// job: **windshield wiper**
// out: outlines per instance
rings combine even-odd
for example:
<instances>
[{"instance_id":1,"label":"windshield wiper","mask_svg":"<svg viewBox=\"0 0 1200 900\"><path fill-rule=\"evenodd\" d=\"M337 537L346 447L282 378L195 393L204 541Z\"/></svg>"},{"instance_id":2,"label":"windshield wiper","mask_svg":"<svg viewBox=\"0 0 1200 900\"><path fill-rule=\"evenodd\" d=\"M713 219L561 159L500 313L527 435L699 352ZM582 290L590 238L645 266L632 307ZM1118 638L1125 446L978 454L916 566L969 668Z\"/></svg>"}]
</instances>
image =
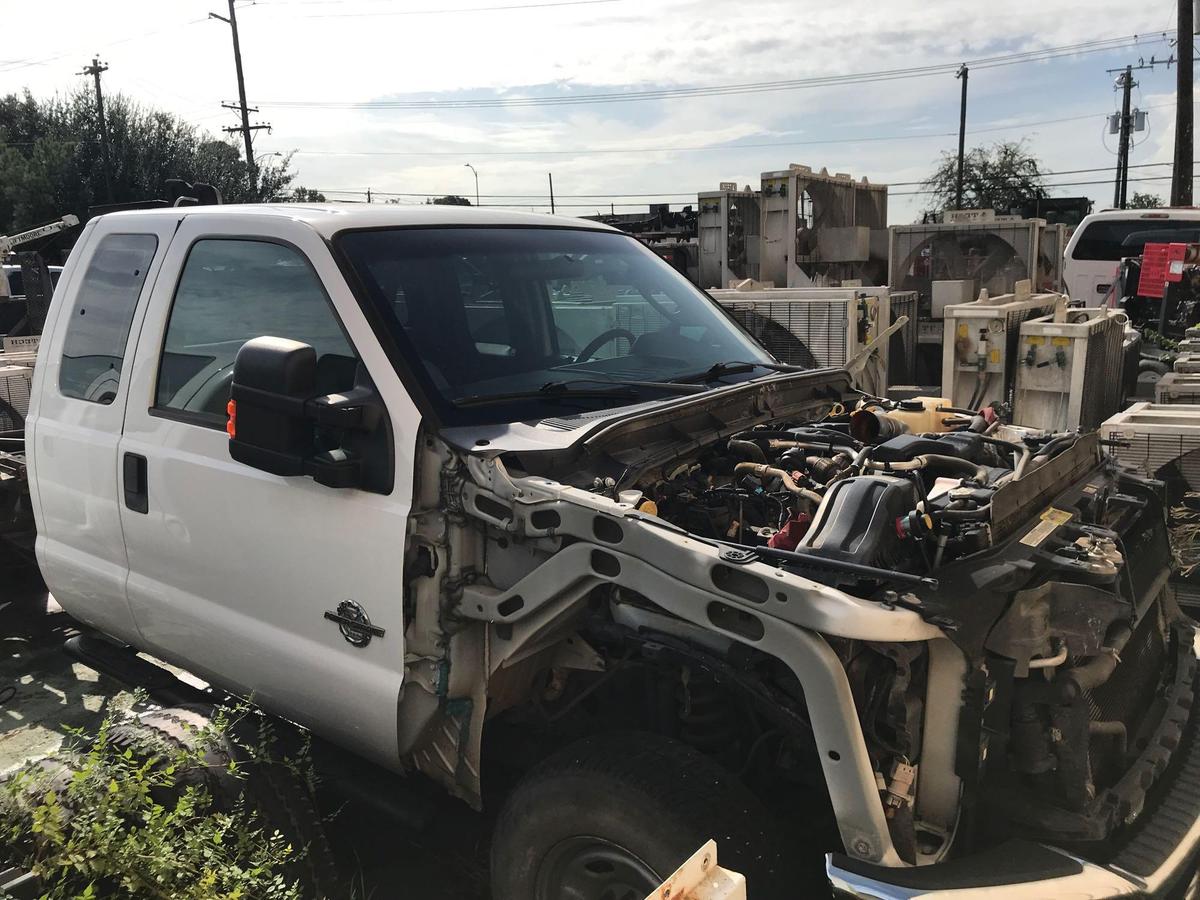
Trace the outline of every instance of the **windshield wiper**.
<instances>
[{"instance_id":1,"label":"windshield wiper","mask_svg":"<svg viewBox=\"0 0 1200 900\"><path fill-rule=\"evenodd\" d=\"M715 380L724 376L747 373L759 368L780 372L795 372L806 371L806 367L775 363L739 361L717 362L704 371L671 379L675 383L701 383Z\"/></svg>"},{"instance_id":2,"label":"windshield wiper","mask_svg":"<svg viewBox=\"0 0 1200 900\"><path fill-rule=\"evenodd\" d=\"M454 400L455 405L461 407L483 406L530 399L539 400L611 399L636 399L641 395L633 388L614 383L610 388L597 388L582 389L570 387L576 381L551 381L534 390L518 391L494 394L477 394ZM589 379L578 379L583 382L589 382Z\"/></svg>"}]
</instances>

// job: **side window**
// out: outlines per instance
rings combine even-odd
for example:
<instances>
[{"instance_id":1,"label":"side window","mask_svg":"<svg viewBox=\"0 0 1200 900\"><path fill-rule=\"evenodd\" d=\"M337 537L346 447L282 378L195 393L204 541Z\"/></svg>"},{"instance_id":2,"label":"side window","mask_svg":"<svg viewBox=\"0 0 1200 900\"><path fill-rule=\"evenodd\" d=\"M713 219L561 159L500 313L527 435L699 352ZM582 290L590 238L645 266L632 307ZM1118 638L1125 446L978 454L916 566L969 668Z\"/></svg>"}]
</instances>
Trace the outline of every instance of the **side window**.
<instances>
[{"instance_id":1,"label":"side window","mask_svg":"<svg viewBox=\"0 0 1200 900\"><path fill-rule=\"evenodd\" d=\"M59 383L62 395L104 404L112 403L116 395L132 320L148 269L157 249L157 237L144 234L112 234L101 240L83 277L65 336Z\"/></svg>"},{"instance_id":2,"label":"side window","mask_svg":"<svg viewBox=\"0 0 1200 900\"><path fill-rule=\"evenodd\" d=\"M156 408L185 412L219 427L224 421L236 354L245 342L259 336L275 336L311 344L317 355L318 388L323 394L353 388L358 360L336 317L329 300L308 260L295 249L271 242L234 239L203 239L192 245L175 294L158 373Z\"/></svg>"}]
</instances>

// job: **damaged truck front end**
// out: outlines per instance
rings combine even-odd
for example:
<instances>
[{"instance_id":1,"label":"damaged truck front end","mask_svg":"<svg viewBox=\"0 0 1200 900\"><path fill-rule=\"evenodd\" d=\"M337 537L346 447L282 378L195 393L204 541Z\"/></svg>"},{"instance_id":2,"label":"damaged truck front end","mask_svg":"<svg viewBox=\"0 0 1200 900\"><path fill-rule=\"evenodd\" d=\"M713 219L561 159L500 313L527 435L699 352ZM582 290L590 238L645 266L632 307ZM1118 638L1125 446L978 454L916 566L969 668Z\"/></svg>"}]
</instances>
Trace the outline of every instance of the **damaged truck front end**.
<instances>
[{"instance_id":1,"label":"damaged truck front end","mask_svg":"<svg viewBox=\"0 0 1200 900\"><path fill-rule=\"evenodd\" d=\"M429 435L417 477L425 493L410 531L410 683L403 705L429 711L407 737L410 761L477 803L485 734L510 719L562 726L589 713L593 729L612 721L665 731L715 756L774 802L781 819L817 820L828 809L826 876L837 891L851 896L892 897L995 888L1010 896L1040 896L1078 886L1086 897L1153 892L1185 875L1200 837L1199 755L1192 748L1193 631L1165 592L1169 553L1156 486L1117 470L1092 434L1035 441L958 421L932 432L892 434L887 403L844 408L845 374L822 372L768 378L602 417Z\"/></svg>"}]
</instances>

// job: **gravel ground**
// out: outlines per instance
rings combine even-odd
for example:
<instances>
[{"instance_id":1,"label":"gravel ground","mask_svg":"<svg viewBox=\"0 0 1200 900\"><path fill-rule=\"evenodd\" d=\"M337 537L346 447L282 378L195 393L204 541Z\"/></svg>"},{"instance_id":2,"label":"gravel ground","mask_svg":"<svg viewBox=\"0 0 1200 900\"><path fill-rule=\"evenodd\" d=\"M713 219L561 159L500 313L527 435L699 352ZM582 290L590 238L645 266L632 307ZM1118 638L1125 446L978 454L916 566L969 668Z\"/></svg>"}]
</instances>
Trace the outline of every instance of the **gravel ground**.
<instances>
[{"instance_id":1,"label":"gravel ground","mask_svg":"<svg viewBox=\"0 0 1200 900\"><path fill-rule=\"evenodd\" d=\"M127 703L132 699L119 683L69 659L61 650L62 642L77 631L77 624L50 599L32 574L23 584L6 579L0 601L0 774L15 768L27 760L51 754L61 746L69 728L93 729L100 721L106 700ZM427 824L418 830L402 826L368 809L342 805L327 827L345 873L353 885L356 897L383 900L418 898L425 900L486 900L486 821L466 806L430 789L431 804Z\"/></svg>"}]
</instances>

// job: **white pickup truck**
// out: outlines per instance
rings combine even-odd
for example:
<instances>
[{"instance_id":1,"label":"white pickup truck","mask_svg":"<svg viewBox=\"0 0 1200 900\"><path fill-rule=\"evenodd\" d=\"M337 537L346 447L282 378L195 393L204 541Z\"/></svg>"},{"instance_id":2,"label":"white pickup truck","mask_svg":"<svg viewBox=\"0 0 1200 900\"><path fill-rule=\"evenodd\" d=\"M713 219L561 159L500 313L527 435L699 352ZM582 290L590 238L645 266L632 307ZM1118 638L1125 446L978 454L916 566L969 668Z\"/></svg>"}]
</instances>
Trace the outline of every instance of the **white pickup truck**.
<instances>
[{"instance_id":1,"label":"white pickup truck","mask_svg":"<svg viewBox=\"0 0 1200 900\"><path fill-rule=\"evenodd\" d=\"M56 599L100 635L81 651L119 675L135 671L135 650L172 662L388 772L422 772L470 804L499 803L491 851L494 900L640 899L710 837L756 900L829 894L862 897L1138 897L1191 884L1200 837L1200 714L1193 708L1194 634L1165 589L1170 560L1157 485L1118 471L1094 435L1041 435L996 427L969 412L855 396L845 372L780 366L704 294L633 238L583 220L451 208L179 207L108 215L88 223L59 282L42 337L25 437L38 563Z\"/></svg>"}]
</instances>

